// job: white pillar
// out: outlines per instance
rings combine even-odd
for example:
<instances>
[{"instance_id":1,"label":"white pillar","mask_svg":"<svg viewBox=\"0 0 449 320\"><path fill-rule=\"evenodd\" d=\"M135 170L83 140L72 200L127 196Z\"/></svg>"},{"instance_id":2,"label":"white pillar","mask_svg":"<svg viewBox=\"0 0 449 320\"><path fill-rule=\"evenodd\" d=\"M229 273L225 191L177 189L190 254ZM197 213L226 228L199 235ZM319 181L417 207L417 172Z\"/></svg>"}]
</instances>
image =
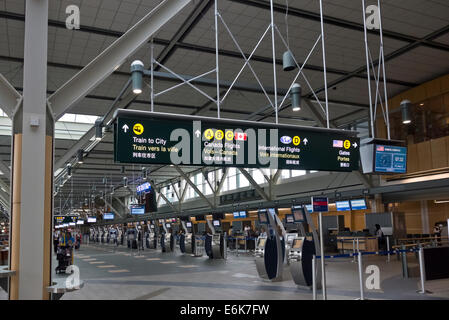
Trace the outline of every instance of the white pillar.
<instances>
[{"instance_id":1,"label":"white pillar","mask_svg":"<svg viewBox=\"0 0 449 320\"><path fill-rule=\"evenodd\" d=\"M430 234L429 221L428 208L428 204L426 200L422 200L420 203L421 211L422 233L425 234Z\"/></svg>"},{"instance_id":2,"label":"white pillar","mask_svg":"<svg viewBox=\"0 0 449 320\"><path fill-rule=\"evenodd\" d=\"M51 283L51 246L53 161L53 120L47 111L47 47L48 25L48 0L26 0L25 18L24 69L23 84L23 103L15 114L13 121L12 184L12 219L10 253L10 268L16 271L16 275L11 278L9 294L10 299L26 299L37 300L50 298L45 288Z\"/></svg>"}]
</instances>

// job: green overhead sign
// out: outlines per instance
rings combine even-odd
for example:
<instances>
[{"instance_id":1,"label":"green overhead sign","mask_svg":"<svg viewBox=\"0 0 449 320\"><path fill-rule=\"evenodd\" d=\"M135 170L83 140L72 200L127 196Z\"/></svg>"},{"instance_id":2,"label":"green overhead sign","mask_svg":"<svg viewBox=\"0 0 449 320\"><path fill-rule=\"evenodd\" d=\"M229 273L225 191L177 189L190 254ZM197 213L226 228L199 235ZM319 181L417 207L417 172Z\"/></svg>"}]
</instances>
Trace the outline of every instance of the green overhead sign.
<instances>
[{"instance_id":1,"label":"green overhead sign","mask_svg":"<svg viewBox=\"0 0 449 320\"><path fill-rule=\"evenodd\" d=\"M262 168L327 171L353 171L359 168L359 141L354 132L348 131L265 123L168 114L126 110L117 110L115 116L114 160L119 163L152 164L229 167Z\"/></svg>"}]
</instances>

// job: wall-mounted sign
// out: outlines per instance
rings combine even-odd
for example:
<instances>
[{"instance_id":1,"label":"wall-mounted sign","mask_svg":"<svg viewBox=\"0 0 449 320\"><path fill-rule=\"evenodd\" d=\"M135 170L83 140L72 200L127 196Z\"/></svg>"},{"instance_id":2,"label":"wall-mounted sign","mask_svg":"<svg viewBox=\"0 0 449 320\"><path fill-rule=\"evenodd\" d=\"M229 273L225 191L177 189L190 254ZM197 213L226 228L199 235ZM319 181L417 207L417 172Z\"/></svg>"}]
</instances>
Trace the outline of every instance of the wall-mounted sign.
<instances>
[{"instance_id":1,"label":"wall-mounted sign","mask_svg":"<svg viewBox=\"0 0 449 320\"><path fill-rule=\"evenodd\" d=\"M354 200L351 200L351 206L352 210L363 210L367 209L366 203L365 199L358 199Z\"/></svg>"},{"instance_id":2,"label":"wall-mounted sign","mask_svg":"<svg viewBox=\"0 0 449 320\"><path fill-rule=\"evenodd\" d=\"M328 198L326 197L312 197L312 200L313 212L328 212Z\"/></svg>"},{"instance_id":3,"label":"wall-mounted sign","mask_svg":"<svg viewBox=\"0 0 449 320\"><path fill-rule=\"evenodd\" d=\"M127 110L117 110L115 115L114 158L116 162L125 163L202 166L212 165L220 167L271 168L300 170L345 171L359 170L359 140L354 132L338 130L254 122L159 113ZM137 132L133 129L137 124L140 128Z\"/></svg>"},{"instance_id":4,"label":"wall-mounted sign","mask_svg":"<svg viewBox=\"0 0 449 320\"><path fill-rule=\"evenodd\" d=\"M350 211L351 209L350 202L348 201L336 201L336 205L337 211Z\"/></svg>"}]
</instances>

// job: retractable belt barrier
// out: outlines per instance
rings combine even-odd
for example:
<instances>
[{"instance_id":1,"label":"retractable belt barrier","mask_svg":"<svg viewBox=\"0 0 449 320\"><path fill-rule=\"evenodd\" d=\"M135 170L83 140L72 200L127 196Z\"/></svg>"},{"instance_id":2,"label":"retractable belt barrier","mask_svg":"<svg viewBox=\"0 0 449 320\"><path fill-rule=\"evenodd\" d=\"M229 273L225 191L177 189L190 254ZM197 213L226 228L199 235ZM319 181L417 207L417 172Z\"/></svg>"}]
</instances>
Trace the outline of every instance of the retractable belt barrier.
<instances>
[{"instance_id":1,"label":"retractable belt barrier","mask_svg":"<svg viewBox=\"0 0 449 320\"><path fill-rule=\"evenodd\" d=\"M405 249L403 250L393 250L387 251L367 252L360 252L361 255L370 255L389 254L404 253L404 252L408 253L409 252L417 252L420 250L418 249ZM325 259L339 258L350 257L358 256L360 254L356 252L357 253L343 254L324 256ZM316 256L316 258L320 259L322 257L320 256Z\"/></svg>"}]
</instances>

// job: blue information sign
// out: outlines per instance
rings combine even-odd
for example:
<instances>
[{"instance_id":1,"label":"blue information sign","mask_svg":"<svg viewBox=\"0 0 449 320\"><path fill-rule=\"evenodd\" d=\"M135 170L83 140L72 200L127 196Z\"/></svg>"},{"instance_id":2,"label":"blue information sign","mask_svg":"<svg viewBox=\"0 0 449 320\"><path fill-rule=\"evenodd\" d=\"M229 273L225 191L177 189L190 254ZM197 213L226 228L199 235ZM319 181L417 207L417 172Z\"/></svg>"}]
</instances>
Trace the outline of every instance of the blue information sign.
<instances>
[{"instance_id":1,"label":"blue information sign","mask_svg":"<svg viewBox=\"0 0 449 320\"><path fill-rule=\"evenodd\" d=\"M375 172L382 173L407 173L407 147L390 146L380 145L375 145Z\"/></svg>"},{"instance_id":2,"label":"blue information sign","mask_svg":"<svg viewBox=\"0 0 449 320\"><path fill-rule=\"evenodd\" d=\"M137 193L150 192L151 190L151 186L149 182L147 182L145 183L140 185L136 187L137 191Z\"/></svg>"}]
</instances>

